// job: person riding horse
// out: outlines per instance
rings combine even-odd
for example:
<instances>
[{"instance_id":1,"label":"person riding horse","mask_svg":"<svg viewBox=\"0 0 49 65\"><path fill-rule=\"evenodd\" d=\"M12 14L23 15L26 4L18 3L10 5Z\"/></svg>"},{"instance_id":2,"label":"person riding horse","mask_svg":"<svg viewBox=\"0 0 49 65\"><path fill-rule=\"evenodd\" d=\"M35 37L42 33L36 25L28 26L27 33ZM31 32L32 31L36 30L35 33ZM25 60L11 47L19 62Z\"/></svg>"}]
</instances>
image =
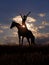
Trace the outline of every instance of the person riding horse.
<instances>
[{"instance_id":1,"label":"person riding horse","mask_svg":"<svg viewBox=\"0 0 49 65\"><path fill-rule=\"evenodd\" d=\"M22 26L23 24L26 29L27 27L25 23L27 18L27 16L32 12L27 13L29 14L22 16L20 13L20 15L22 19Z\"/></svg>"},{"instance_id":2,"label":"person riding horse","mask_svg":"<svg viewBox=\"0 0 49 65\"><path fill-rule=\"evenodd\" d=\"M27 16L32 12L27 13L29 14L22 16L24 17L20 16L22 17L22 25L21 25L18 23L14 21L12 21L12 23L10 27L10 29L11 29L16 26L18 30L19 43L20 45L21 36L22 38L22 43L23 45L23 41L24 37L26 37L29 44L29 45L33 43L34 45L35 43L35 38L31 31L27 29L25 22L26 22ZM24 28L23 26L24 24ZM30 42L30 40L31 40L31 41Z\"/></svg>"},{"instance_id":3,"label":"person riding horse","mask_svg":"<svg viewBox=\"0 0 49 65\"><path fill-rule=\"evenodd\" d=\"M25 28L22 27L22 25L20 25L20 24L14 21L13 20L11 26L10 27L11 30L13 27L17 27L18 31L19 44L20 44L21 38L22 37L22 44L23 44L23 40L25 36L27 38L27 40L30 46L30 44L35 44L35 36L33 35L32 32L29 30L28 29L25 30ZM29 40L29 39L31 39ZM30 41L30 40L32 40Z\"/></svg>"}]
</instances>

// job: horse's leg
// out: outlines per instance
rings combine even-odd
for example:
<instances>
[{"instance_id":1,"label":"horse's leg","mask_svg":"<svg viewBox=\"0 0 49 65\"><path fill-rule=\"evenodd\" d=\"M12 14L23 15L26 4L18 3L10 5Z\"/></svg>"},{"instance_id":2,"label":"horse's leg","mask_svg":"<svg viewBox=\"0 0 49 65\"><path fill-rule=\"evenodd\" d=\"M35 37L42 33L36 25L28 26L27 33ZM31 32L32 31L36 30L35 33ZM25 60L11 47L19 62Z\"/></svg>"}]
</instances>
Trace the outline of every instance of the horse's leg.
<instances>
[{"instance_id":1,"label":"horse's leg","mask_svg":"<svg viewBox=\"0 0 49 65\"><path fill-rule=\"evenodd\" d=\"M19 44L20 46L20 41L21 39L19 34L18 38L19 36Z\"/></svg>"},{"instance_id":2,"label":"horse's leg","mask_svg":"<svg viewBox=\"0 0 49 65\"><path fill-rule=\"evenodd\" d=\"M31 39L31 44L34 44L35 46L35 39L34 35Z\"/></svg>"},{"instance_id":3,"label":"horse's leg","mask_svg":"<svg viewBox=\"0 0 49 65\"><path fill-rule=\"evenodd\" d=\"M22 35L22 44L23 46L23 41L24 37Z\"/></svg>"},{"instance_id":4,"label":"horse's leg","mask_svg":"<svg viewBox=\"0 0 49 65\"><path fill-rule=\"evenodd\" d=\"M28 37L27 40L30 46L30 42Z\"/></svg>"}]
</instances>

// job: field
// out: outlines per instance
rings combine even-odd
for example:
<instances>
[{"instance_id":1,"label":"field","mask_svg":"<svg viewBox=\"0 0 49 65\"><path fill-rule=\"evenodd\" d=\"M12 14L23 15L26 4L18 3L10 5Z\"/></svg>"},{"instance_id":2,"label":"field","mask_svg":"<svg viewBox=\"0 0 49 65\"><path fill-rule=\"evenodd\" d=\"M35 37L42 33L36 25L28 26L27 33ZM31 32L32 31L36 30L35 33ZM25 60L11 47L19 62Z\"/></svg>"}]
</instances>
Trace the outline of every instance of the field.
<instances>
[{"instance_id":1,"label":"field","mask_svg":"<svg viewBox=\"0 0 49 65\"><path fill-rule=\"evenodd\" d=\"M49 63L49 45L41 46L36 45L38 46L10 46L2 45L4 46L0 46L0 65L38 65L45 64Z\"/></svg>"}]
</instances>

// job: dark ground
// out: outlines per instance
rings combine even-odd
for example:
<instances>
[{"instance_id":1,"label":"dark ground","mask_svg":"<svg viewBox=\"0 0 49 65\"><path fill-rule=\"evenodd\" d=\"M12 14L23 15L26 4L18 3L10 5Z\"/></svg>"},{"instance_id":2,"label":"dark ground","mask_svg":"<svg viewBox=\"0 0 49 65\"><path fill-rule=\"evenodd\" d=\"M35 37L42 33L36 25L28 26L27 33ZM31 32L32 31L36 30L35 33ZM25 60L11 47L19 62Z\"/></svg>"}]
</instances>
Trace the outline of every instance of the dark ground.
<instances>
[{"instance_id":1,"label":"dark ground","mask_svg":"<svg viewBox=\"0 0 49 65\"><path fill-rule=\"evenodd\" d=\"M41 46L36 45L38 46L7 46L3 45L5 46L0 46L0 65L43 65L41 64L47 65L45 64L49 63L49 45Z\"/></svg>"}]
</instances>

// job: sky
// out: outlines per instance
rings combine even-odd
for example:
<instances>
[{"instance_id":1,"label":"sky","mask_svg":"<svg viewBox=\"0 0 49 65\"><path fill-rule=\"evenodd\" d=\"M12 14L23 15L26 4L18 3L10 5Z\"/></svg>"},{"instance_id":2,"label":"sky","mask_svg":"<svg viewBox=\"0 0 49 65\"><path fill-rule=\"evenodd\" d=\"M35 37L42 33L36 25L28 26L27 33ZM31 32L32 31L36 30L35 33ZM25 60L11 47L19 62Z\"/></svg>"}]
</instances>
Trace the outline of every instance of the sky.
<instances>
[{"instance_id":1,"label":"sky","mask_svg":"<svg viewBox=\"0 0 49 65\"><path fill-rule=\"evenodd\" d=\"M31 30L35 37L35 40L36 44L49 44L49 0L0 0L0 45L4 45L4 44L8 45L12 45L19 44L18 40L18 36L17 31L18 31L17 28L10 29L10 26L12 22L12 20L14 20L19 23L21 24L22 20L20 14L21 13L23 17L24 13L25 15L30 11L31 11L30 15L27 17L26 24L28 29ZM24 39L24 44L28 42L26 41L28 40Z\"/></svg>"}]
</instances>

